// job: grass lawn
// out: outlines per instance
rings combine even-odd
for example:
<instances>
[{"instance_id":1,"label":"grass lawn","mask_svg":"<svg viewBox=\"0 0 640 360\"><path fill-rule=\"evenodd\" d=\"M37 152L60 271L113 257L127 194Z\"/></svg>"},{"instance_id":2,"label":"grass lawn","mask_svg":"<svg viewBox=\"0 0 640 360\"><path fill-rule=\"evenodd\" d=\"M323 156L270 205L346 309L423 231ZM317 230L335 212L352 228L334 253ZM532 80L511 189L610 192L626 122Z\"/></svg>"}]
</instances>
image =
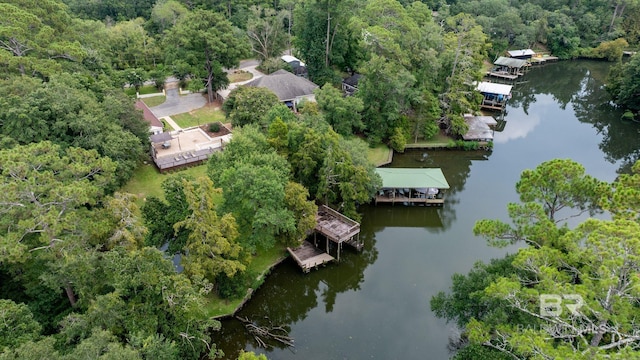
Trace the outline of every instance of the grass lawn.
<instances>
[{"instance_id":1,"label":"grass lawn","mask_svg":"<svg viewBox=\"0 0 640 360\"><path fill-rule=\"evenodd\" d=\"M228 74L229 83L233 83L238 82L245 81L249 80L253 78L253 74L250 72L245 71L241 70L237 70L239 71Z\"/></svg>"},{"instance_id":2,"label":"grass lawn","mask_svg":"<svg viewBox=\"0 0 640 360\"><path fill-rule=\"evenodd\" d=\"M262 251L259 255L254 257L248 268L248 271L259 274L252 287L254 290L262 284L265 276L273 265L279 262L282 258L286 256L286 248L277 246L267 251ZM209 294L207 297L208 302L205 306L208 315L212 317L220 317L233 314L244 300L245 299L221 299L215 294Z\"/></svg>"},{"instance_id":3,"label":"grass lawn","mask_svg":"<svg viewBox=\"0 0 640 360\"><path fill-rule=\"evenodd\" d=\"M225 120L224 112L217 107L212 105L208 105L198 109L186 113L170 116L181 128L187 128L206 124L218 121L224 124Z\"/></svg>"},{"instance_id":4,"label":"grass lawn","mask_svg":"<svg viewBox=\"0 0 640 360\"><path fill-rule=\"evenodd\" d=\"M388 146L384 144L380 144L373 148L369 147L367 153L367 157L369 161L378 166L387 162L389 158L389 154L392 150Z\"/></svg>"},{"instance_id":5,"label":"grass lawn","mask_svg":"<svg viewBox=\"0 0 640 360\"><path fill-rule=\"evenodd\" d=\"M153 163L139 165L135 171L133 176L126 185L122 187L121 191L134 194L138 196L139 205L143 204L145 197L154 196L164 200L163 192L161 185L162 183L167 177L172 175L172 173L160 173L159 171ZM181 174L189 174L195 177L206 176L207 165L201 165L177 171Z\"/></svg>"},{"instance_id":6,"label":"grass lawn","mask_svg":"<svg viewBox=\"0 0 640 360\"><path fill-rule=\"evenodd\" d=\"M420 148L421 147L447 147L453 139L442 132L440 132L430 139L426 140L422 139L415 143L407 143L406 146L408 149L416 147Z\"/></svg>"},{"instance_id":7,"label":"grass lawn","mask_svg":"<svg viewBox=\"0 0 640 360\"><path fill-rule=\"evenodd\" d=\"M166 101L166 97L164 96L153 96L155 97L144 98L140 99L149 107L153 107L161 104L165 102Z\"/></svg>"},{"instance_id":8,"label":"grass lawn","mask_svg":"<svg viewBox=\"0 0 640 360\"><path fill-rule=\"evenodd\" d=\"M142 95L147 94L157 93L161 93L162 91L157 89L155 86L151 85L144 85L146 86L141 86L138 91L138 93ZM136 92L135 87L130 87L125 89L125 92L127 95L134 96L136 95Z\"/></svg>"},{"instance_id":9,"label":"grass lawn","mask_svg":"<svg viewBox=\"0 0 640 360\"><path fill-rule=\"evenodd\" d=\"M153 163L145 165L141 165L136 169L132 178L126 185L121 188L121 191L138 195L138 205L143 206L146 197L155 196L164 200L164 195L161 186L163 181L174 174L188 174L194 177L206 176L207 165L202 165L188 168L171 173L164 174L159 172ZM247 270L253 273L258 274L252 285L253 290L257 288L263 283L265 277L272 266L277 263L287 255L285 248L277 246L269 250L260 252L258 256L254 256ZM233 314L237 307L242 303L244 299L221 299L215 294L211 294L207 296L206 310L209 316L218 317ZM222 195L218 194L219 198L213 199L218 204L222 199Z\"/></svg>"}]
</instances>

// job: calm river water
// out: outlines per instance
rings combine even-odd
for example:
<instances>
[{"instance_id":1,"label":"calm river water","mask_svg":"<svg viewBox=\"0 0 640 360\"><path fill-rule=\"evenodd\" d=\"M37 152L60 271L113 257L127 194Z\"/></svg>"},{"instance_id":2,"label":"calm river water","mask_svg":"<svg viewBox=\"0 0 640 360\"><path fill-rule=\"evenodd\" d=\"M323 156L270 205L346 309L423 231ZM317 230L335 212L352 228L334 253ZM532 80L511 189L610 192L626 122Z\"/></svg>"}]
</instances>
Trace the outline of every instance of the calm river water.
<instances>
[{"instance_id":1,"label":"calm river water","mask_svg":"<svg viewBox=\"0 0 640 360\"><path fill-rule=\"evenodd\" d=\"M287 260L275 270L240 314L262 324L270 323L288 326L296 348L275 347L263 350L235 319L224 321L222 331L214 335L214 341L230 359L235 359L241 349L263 353L270 359L446 359L450 356L446 345L454 326L434 317L429 305L430 298L440 291L448 291L453 273L467 273L475 262L503 256L517 248L497 249L488 247L483 240L472 235L473 223L482 218L507 219L506 204L517 201L515 185L522 171L554 158L570 158L584 165L588 174L612 182L620 172L628 172L631 164L640 157L640 124L621 122L619 112L608 105L608 97L602 86L610 64L600 62L572 61L547 65L530 71L525 77L526 82L516 85L506 111L504 129L495 133L494 150L489 152L437 151L415 151L395 156L392 167L441 167L451 186L443 208L412 206L365 206L360 209L363 215L361 236L366 244L361 254L345 249L342 261L304 275L292 260Z\"/></svg>"}]
</instances>

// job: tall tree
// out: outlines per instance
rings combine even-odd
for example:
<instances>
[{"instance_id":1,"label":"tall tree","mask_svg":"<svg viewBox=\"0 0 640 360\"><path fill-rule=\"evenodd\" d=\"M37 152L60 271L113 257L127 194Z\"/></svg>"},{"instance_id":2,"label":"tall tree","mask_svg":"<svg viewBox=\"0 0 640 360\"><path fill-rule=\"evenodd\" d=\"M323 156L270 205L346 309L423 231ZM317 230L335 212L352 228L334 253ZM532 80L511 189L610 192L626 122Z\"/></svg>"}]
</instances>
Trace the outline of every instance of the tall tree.
<instances>
[{"instance_id":1,"label":"tall tree","mask_svg":"<svg viewBox=\"0 0 640 360\"><path fill-rule=\"evenodd\" d=\"M640 114L640 57L636 53L629 62L617 64L611 71L609 75L607 89L612 95L616 103L622 107L630 110L636 114Z\"/></svg>"},{"instance_id":2,"label":"tall tree","mask_svg":"<svg viewBox=\"0 0 640 360\"><path fill-rule=\"evenodd\" d=\"M364 104L360 98L352 96L344 97L342 93L332 85L328 83L321 88L316 89L316 98L319 108L323 111L325 119L334 129L338 133L345 136L351 135L355 131L360 131L364 129L364 125L361 113L364 108Z\"/></svg>"},{"instance_id":3,"label":"tall tree","mask_svg":"<svg viewBox=\"0 0 640 360\"><path fill-rule=\"evenodd\" d=\"M227 99L223 105L223 109L233 126L243 126L249 124L258 124L266 128L268 124L262 122L262 119L269 110L280 103L277 95L267 88L250 86L241 86L232 90Z\"/></svg>"},{"instance_id":4,"label":"tall tree","mask_svg":"<svg viewBox=\"0 0 640 360\"><path fill-rule=\"evenodd\" d=\"M238 29L234 28L230 22L221 15L212 11L196 9L179 18L176 24L167 34L165 41L165 48L173 48L172 61L182 61L189 65L191 74L202 81L207 90L209 102L213 102L216 92L220 87L220 80L216 77L226 77L226 73L222 72L222 68L231 68L237 66L239 62L248 52L248 42L246 36L241 36Z\"/></svg>"},{"instance_id":5,"label":"tall tree","mask_svg":"<svg viewBox=\"0 0 640 360\"><path fill-rule=\"evenodd\" d=\"M457 320L464 330L464 336L469 340L467 348L485 347L513 358L571 358L575 359L628 358L638 357L637 344L640 340L636 320L640 315L635 304L638 293L640 230L638 221L640 185L640 163L636 163L633 174L623 176L612 184L603 183L584 175L582 166L569 161L556 160L541 164L537 169L524 172L517 186L523 202L521 216L512 220L517 226L516 237L527 237L529 246L521 248L516 255L507 258L500 262L511 267L500 270L492 264L488 279L473 285L467 282L476 277L473 273L463 282L457 282L451 297L440 294L432 300L432 307L442 316ZM573 229L556 222L559 212L572 208L578 212L596 207L599 202L613 213L613 220L588 219ZM481 220L482 226L485 236L500 236L505 228L496 221L493 228L488 220ZM456 301L470 296L478 306L465 312ZM539 214L533 214L530 209L537 209ZM510 214L515 213L510 205Z\"/></svg>"},{"instance_id":6,"label":"tall tree","mask_svg":"<svg viewBox=\"0 0 640 360\"><path fill-rule=\"evenodd\" d=\"M251 16L247 25L247 33L251 43L252 51L263 61L270 58L279 58L287 44L287 35L283 26L285 16L285 12L277 12L273 9L264 8L254 5L251 9Z\"/></svg>"},{"instance_id":7,"label":"tall tree","mask_svg":"<svg viewBox=\"0 0 640 360\"><path fill-rule=\"evenodd\" d=\"M33 2L18 0L0 2L0 61L4 69L12 72L17 71L23 75L47 77L61 69L60 61L82 61L86 53L66 30L71 20L67 7L61 2L56 0L47 0L39 2Z\"/></svg>"},{"instance_id":8,"label":"tall tree","mask_svg":"<svg viewBox=\"0 0 640 360\"><path fill-rule=\"evenodd\" d=\"M533 246L541 246L553 241L566 229L556 225L566 223L569 219L577 217L585 213L594 214L600 211L599 201L601 196L607 193L606 184L586 174L583 166L571 160L554 159L539 165L536 169L523 171L521 178L515 187L520 196L521 203L512 203L508 204L509 215L512 219L513 226L499 220L479 220L474 227L474 234L483 236L494 245L504 245L521 241Z\"/></svg>"},{"instance_id":9,"label":"tall tree","mask_svg":"<svg viewBox=\"0 0 640 360\"><path fill-rule=\"evenodd\" d=\"M188 217L174 225L176 231L182 228L188 229L189 234L185 248L185 254L182 259L186 274L192 278L205 278L211 283L215 283L216 277L221 274L232 277L238 272L243 272L247 268L241 259L242 248L237 242L238 232L236 223L233 215L229 214L218 217L213 195L222 191L213 188L213 183L209 178L203 177L193 182L183 181L184 191L191 213Z\"/></svg>"},{"instance_id":10,"label":"tall tree","mask_svg":"<svg viewBox=\"0 0 640 360\"><path fill-rule=\"evenodd\" d=\"M294 48L300 52L301 57L307 65L309 76L316 83L323 84L327 82L335 83L336 79L332 69L332 65L339 65L343 68L348 67L355 68L355 63L347 64L346 59L350 58L348 52L355 49L347 47L345 43L351 39L348 24L350 11L348 10L352 4L350 0L315 0L302 2L294 9Z\"/></svg>"},{"instance_id":11,"label":"tall tree","mask_svg":"<svg viewBox=\"0 0 640 360\"><path fill-rule=\"evenodd\" d=\"M305 216L292 212L300 207L295 201L291 203L291 209L285 200L291 165L270 146L266 136L255 126L244 126L240 132L234 133L234 138L219 155L212 157L209 163L209 173L214 182L223 189L224 203L221 211L233 213L241 233L240 239L244 248L253 251L272 248L278 240L286 240L285 234L295 234L297 225L301 224L297 216Z\"/></svg>"}]
</instances>

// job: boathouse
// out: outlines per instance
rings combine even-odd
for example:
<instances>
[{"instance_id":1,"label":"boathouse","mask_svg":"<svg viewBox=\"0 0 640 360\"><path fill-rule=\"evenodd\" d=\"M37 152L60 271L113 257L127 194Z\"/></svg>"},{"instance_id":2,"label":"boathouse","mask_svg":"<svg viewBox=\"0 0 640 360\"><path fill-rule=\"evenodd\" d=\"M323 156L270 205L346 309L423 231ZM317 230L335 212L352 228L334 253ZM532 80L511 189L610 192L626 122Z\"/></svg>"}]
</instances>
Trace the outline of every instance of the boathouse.
<instances>
[{"instance_id":1,"label":"boathouse","mask_svg":"<svg viewBox=\"0 0 640 360\"><path fill-rule=\"evenodd\" d=\"M528 64L527 60L505 57L499 57L494 63L494 68L487 72L488 76L512 80L514 80L523 75L526 68Z\"/></svg>"},{"instance_id":2,"label":"boathouse","mask_svg":"<svg viewBox=\"0 0 640 360\"><path fill-rule=\"evenodd\" d=\"M492 141L494 134L494 128L497 124L497 121L491 116L475 116L471 114L465 114L464 119L469 129L466 133L462 136L464 140L471 141Z\"/></svg>"},{"instance_id":3,"label":"boathouse","mask_svg":"<svg viewBox=\"0 0 640 360\"><path fill-rule=\"evenodd\" d=\"M435 205L444 205L444 191L450 188L450 187L440 168L376 168L376 171L382 179L382 187L378 192L375 199L375 203L389 203L393 204L397 203Z\"/></svg>"},{"instance_id":4,"label":"boathouse","mask_svg":"<svg viewBox=\"0 0 640 360\"><path fill-rule=\"evenodd\" d=\"M359 240L360 224L354 220L325 205L319 205L316 217L316 225L314 229L313 240L313 244L308 241L304 241L301 246L294 249L287 247L288 251L296 262L304 272L308 272L312 269L332 261L336 260L330 253L330 242L334 243L337 248L337 259L339 262L343 244L349 245L358 250L363 249L363 243ZM318 234L325 238L325 247L326 251L321 250L318 246L323 244L318 244Z\"/></svg>"},{"instance_id":5,"label":"boathouse","mask_svg":"<svg viewBox=\"0 0 640 360\"><path fill-rule=\"evenodd\" d=\"M527 60L532 58L536 53L531 49L521 49L519 50L511 50L507 51L507 53L511 58Z\"/></svg>"},{"instance_id":6,"label":"boathouse","mask_svg":"<svg viewBox=\"0 0 640 360\"><path fill-rule=\"evenodd\" d=\"M483 99L480 107L483 109L491 110L495 110L502 111L506 105L506 103L511 96L511 90L513 86L509 85L487 82L480 82L477 87L477 91L478 91L483 95Z\"/></svg>"}]
</instances>

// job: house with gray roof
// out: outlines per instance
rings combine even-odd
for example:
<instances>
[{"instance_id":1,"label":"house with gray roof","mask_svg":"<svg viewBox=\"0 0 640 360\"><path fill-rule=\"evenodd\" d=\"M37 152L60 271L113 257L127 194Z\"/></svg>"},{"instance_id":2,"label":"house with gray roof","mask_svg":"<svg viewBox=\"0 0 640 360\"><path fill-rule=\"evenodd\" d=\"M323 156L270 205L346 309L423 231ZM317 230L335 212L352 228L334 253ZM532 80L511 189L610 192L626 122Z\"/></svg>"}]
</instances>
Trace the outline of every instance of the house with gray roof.
<instances>
[{"instance_id":1,"label":"house with gray roof","mask_svg":"<svg viewBox=\"0 0 640 360\"><path fill-rule=\"evenodd\" d=\"M319 86L305 78L297 76L285 70L279 70L271 74L257 78L245 84L247 86L263 87L268 89L275 93L279 100L284 103L295 111L298 104L304 100L315 102L315 97L314 90Z\"/></svg>"}]
</instances>

